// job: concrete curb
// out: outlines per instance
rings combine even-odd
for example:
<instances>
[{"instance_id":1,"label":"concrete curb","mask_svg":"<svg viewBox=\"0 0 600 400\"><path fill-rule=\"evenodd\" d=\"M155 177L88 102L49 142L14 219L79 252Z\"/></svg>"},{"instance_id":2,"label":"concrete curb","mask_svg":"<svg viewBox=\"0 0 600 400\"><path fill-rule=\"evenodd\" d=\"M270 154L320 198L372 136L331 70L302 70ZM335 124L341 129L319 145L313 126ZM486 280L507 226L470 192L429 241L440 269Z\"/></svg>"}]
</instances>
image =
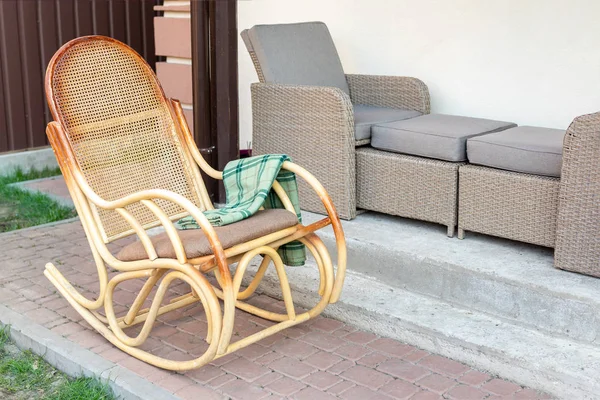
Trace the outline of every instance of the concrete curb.
<instances>
[{"instance_id":1,"label":"concrete curb","mask_svg":"<svg viewBox=\"0 0 600 400\"><path fill-rule=\"evenodd\" d=\"M69 207L74 208L74 204L71 198L67 197L57 196L51 193L43 191L38 189L26 187L27 183L28 184L34 183L42 181L53 180L62 178L62 176L58 176L54 177L49 177L13 183L7 186L12 186L31 193L39 193L44 195L55 201L61 205Z\"/></svg>"},{"instance_id":2,"label":"concrete curb","mask_svg":"<svg viewBox=\"0 0 600 400\"><path fill-rule=\"evenodd\" d=\"M0 155L0 175L4 175L9 174L17 168L20 168L24 170L29 170L33 168L40 169L47 167L51 168L58 167L58 164L52 149L48 145L48 147L30 150L10 152L5 154Z\"/></svg>"},{"instance_id":3,"label":"concrete curb","mask_svg":"<svg viewBox=\"0 0 600 400\"><path fill-rule=\"evenodd\" d=\"M176 396L162 388L157 386L126 369L80 346L15 312L0 304L0 325L10 325L10 336L19 348L28 349L39 355L56 368L71 376L78 376L97 377L109 384L117 398L127 400L178 400Z\"/></svg>"}]
</instances>

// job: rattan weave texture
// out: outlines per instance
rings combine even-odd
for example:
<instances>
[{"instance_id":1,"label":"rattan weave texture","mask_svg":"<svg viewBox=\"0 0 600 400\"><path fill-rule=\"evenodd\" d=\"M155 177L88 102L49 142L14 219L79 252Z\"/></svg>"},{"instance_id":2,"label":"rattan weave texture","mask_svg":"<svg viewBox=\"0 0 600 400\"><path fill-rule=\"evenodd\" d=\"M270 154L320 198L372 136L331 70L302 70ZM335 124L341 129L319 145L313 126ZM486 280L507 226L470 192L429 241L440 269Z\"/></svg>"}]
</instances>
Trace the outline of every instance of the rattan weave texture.
<instances>
[{"instance_id":1,"label":"rattan weave texture","mask_svg":"<svg viewBox=\"0 0 600 400\"><path fill-rule=\"evenodd\" d=\"M256 83L251 86L253 110L253 153L258 154L284 153L289 155L295 163L303 164L323 185L330 195L341 218L352 219L356 214L355 195L356 191L353 110L348 95L340 89L329 87L300 86L264 83ZM302 209L321 213L325 212L321 202L307 184L299 181L299 192Z\"/></svg>"},{"instance_id":2,"label":"rattan weave texture","mask_svg":"<svg viewBox=\"0 0 600 400\"><path fill-rule=\"evenodd\" d=\"M545 177L471 165L464 165L459 168L459 230L472 231L554 248L556 236L556 223L558 204L559 178Z\"/></svg>"},{"instance_id":3,"label":"rattan weave texture","mask_svg":"<svg viewBox=\"0 0 600 400\"><path fill-rule=\"evenodd\" d=\"M424 82L416 78L409 77L373 75L350 74L346 74L346 78L350 89L351 100L353 104L363 104L382 107L405 109L418 111L424 114L430 114L430 97L428 89Z\"/></svg>"},{"instance_id":4,"label":"rattan weave texture","mask_svg":"<svg viewBox=\"0 0 600 400\"><path fill-rule=\"evenodd\" d=\"M563 150L563 161L561 177L555 258L555 266L559 268L600 277L600 112L584 115L576 118L568 129L565 139Z\"/></svg>"},{"instance_id":5,"label":"rattan weave texture","mask_svg":"<svg viewBox=\"0 0 600 400\"><path fill-rule=\"evenodd\" d=\"M56 63L51 82L58 119L63 126L81 169L89 185L99 196L109 201L140 191L150 189L166 189L180 194L194 202L196 206L204 209L199 193L199 183L193 179L192 165L186 156L161 88L149 66L123 44L116 42L92 40L83 40L69 48ZM131 230L131 226L115 211L96 208L96 212L108 240ZM143 205L137 203L126 208L143 226L157 222L156 216ZM155 201L170 218L177 218L187 214L176 204L162 200Z\"/></svg>"},{"instance_id":6,"label":"rattan weave texture","mask_svg":"<svg viewBox=\"0 0 600 400\"><path fill-rule=\"evenodd\" d=\"M356 148L357 160L357 207L364 209L410 218L433 222L445 225L449 228L449 234L453 233L457 220L456 212L457 208L458 170L461 163L454 163L388 152L366 147Z\"/></svg>"}]
</instances>

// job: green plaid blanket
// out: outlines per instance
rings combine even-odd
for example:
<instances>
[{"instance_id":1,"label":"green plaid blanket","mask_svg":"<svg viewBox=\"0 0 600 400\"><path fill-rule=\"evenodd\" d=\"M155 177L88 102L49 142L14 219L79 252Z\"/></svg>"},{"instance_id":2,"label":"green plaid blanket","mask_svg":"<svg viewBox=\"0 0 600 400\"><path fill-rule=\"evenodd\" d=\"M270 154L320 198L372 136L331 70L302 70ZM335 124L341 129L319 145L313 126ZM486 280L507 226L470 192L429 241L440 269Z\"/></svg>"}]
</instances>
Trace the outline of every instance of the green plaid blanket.
<instances>
[{"instance_id":1,"label":"green plaid blanket","mask_svg":"<svg viewBox=\"0 0 600 400\"><path fill-rule=\"evenodd\" d=\"M273 182L277 180L286 192L294 207L299 222L301 222L297 185L295 173L280 169L284 161L290 161L289 156L272 154L253 157L231 161L225 167L223 173L223 181L226 193L226 205L219 209L204 211L205 215L213 226L222 226L237 222L249 217L258 211L262 205L265 209L284 208L278 196L272 189ZM284 263L289 266L304 266L306 255L305 246L297 240L279 247L278 252ZM199 229L198 223L192 217L188 216L179 220L176 225L180 229Z\"/></svg>"}]
</instances>

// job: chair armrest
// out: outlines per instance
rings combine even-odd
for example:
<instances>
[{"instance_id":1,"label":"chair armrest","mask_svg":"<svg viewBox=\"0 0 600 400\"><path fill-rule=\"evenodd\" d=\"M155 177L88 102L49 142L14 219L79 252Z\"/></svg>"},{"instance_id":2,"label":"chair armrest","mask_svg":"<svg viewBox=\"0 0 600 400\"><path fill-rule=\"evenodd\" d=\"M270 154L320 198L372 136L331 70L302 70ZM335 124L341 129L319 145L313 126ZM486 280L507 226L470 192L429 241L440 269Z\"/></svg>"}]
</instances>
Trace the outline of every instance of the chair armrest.
<instances>
[{"instance_id":1,"label":"chair armrest","mask_svg":"<svg viewBox=\"0 0 600 400\"><path fill-rule=\"evenodd\" d=\"M593 275L600 276L600 269L597 264L600 259L600 112L576 117L567 130L563 146L563 160L560 185L555 256L555 265L560 268Z\"/></svg>"},{"instance_id":2,"label":"chair armrest","mask_svg":"<svg viewBox=\"0 0 600 400\"><path fill-rule=\"evenodd\" d=\"M330 303L338 302L344 282L347 260L347 250L345 238L341 223L335 207L329 195L321 183L310 173L302 167L292 162L287 161L283 163L283 168L294 173L303 179L319 197L325 208L330 219L336 241L337 253L337 267L332 294L330 299Z\"/></svg>"},{"instance_id":3,"label":"chair armrest","mask_svg":"<svg viewBox=\"0 0 600 400\"><path fill-rule=\"evenodd\" d=\"M398 108L418 111L424 114L430 114L430 97L428 89L424 82L416 78L411 77L347 74L346 77L350 90L350 96L353 104L363 104L383 107Z\"/></svg>"},{"instance_id":4,"label":"chair armrest","mask_svg":"<svg viewBox=\"0 0 600 400\"><path fill-rule=\"evenodd\" d=\"M354 218L356 211L355 188L355 141L353 108L348 95L338 88L328 87L301 86L266 83L256 83L251 85L253 118L253 153L258 154L287 154L297 163L308 167L329 192L341 216L349 219ZM306 183L301 181L299 188L302 209L321 213L325 211L320 200Z\"/></svg>"}]
</instances>

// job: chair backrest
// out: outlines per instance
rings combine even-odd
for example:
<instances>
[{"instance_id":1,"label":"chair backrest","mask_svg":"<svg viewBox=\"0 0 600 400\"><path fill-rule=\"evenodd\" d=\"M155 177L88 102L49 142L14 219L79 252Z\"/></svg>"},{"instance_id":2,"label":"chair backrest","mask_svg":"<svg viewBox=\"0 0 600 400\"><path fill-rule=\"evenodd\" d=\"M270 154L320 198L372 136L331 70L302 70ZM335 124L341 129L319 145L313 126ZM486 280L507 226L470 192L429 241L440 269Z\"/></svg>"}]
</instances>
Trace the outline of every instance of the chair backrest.
<instances>
[{"instance_id":1,"label":"chair backrest","mask_svg":"<svg viewBox=\"0 0 600 400\"><path fill-rule=\"evenodd\" d=\"M54 118L61 126L79 169L94 192L107 201L115 200L142 190L166 189L186 197L201 209L205 209L200 196L206 189L191 158L173 117L172 110L153 71L140 55L128 46L113 39L101 36L89 36L72 40L59 49L50 62L46 74L46 89L47 99ZM132 233L131 227L117 212L93 207L95 217L103 232L106 241ZM137 203L125 208L145 227L157 224L157 217L142 204ZM188 214L183 209L167 201L154 200L172 220Z\"/></svg>"},{"instance_id":2,"label":"chair backrest","mask_svg":"<svg viewBox=\"0 0 600 400\"><path fill-rule=\"evenodd\" d=\"M303 23L266 25L257 25L240 33L252 58L260 80L264 82L305 85L338 87L349 95L349 90L340 59L327 26L322 22L307 22Z\"/></svg>"}]
</instances>

